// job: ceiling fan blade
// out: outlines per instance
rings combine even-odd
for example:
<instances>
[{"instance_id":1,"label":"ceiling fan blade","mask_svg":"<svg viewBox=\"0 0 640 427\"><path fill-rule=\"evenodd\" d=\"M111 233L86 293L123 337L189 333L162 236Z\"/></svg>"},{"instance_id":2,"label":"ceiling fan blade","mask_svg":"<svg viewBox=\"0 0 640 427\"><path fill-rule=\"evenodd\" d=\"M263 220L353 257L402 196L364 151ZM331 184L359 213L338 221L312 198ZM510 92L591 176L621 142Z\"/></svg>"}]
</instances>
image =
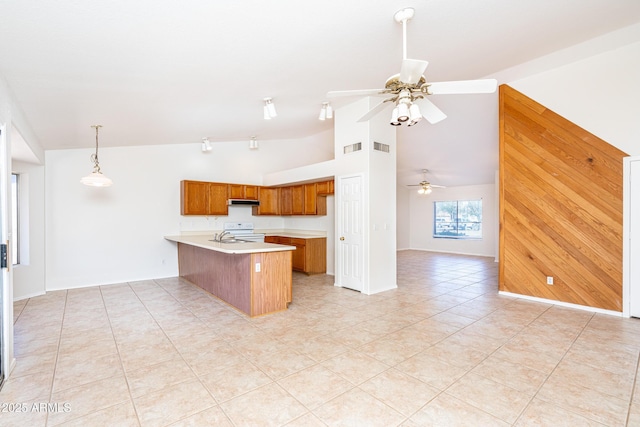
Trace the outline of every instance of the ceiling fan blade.
<instances>
[{"instance_id":1,"label":"ceiling fan blade","mask_svg":"<svg viewBox=\"0 0 640 427\"><path fill-rule=\"evenodd\" d=\"M364 122L369 120L376 115L386 108L388 106L392 105L392 103L384 101L382 101L373 108L367 112L364 116L357 120L357 122Z\"/></svg>"},{"instance_id":2,"label":"ceiling fan blade","mask_svg":"<svg viewBox=\"0 0 640 427\"><path fill-rule=\"evenodd\" d=\"M443 120L447 117L438 107L426 98L420 98L413 102L418 104L421 113L424 118L432 124L438 123Z\"/></svg>"},{"instance_id":3,"label":"ceiling fan blade","mask_svg":"<svg viewBox=\"0 0 640 427\"><path fill-rule=\"evenodd\" d=\"M452 81L446 82L437 82L429 84L428 89L429 94L460 94L483 93L492 93L496 91L497 87L497 80L493 79L485 79L481 80Z\"/></svg>"},{"instance_id":4,"label":"ceiling fan blade","mask_svg":"<svg viewBox=\"0 0 640 427\"><path fill-rule=\"evenodd\" d=\"M430 185L431 187L438 188L445 188L447 187L439 185L431 184Z\"/></svg>"},{"instance_id":5,"label":"ceiling fan blade","mask_svg":"<svg viewBox=\"0 0 640 427\"><path fill-rule=\"evenodd\" d=\"M399 80L404 83L414 84L418 82L422 76L428 65L428 62L426 61L411 59L404 59L402 63L401 71L399 75Z\"/></svg>"},{"instance_id":6,"label":"ceiling fan blade","mask_svg":"<svg viewBox=\"0 0 640 427\"><path fill-rule=\"evenodd\" d=\"M387 93L380 93L386 89L364 89L362 90L357 90L335 91L331 91L327 93L327 97L330 98L352 96L383 96Z\"/></svg>"}]
</instances>

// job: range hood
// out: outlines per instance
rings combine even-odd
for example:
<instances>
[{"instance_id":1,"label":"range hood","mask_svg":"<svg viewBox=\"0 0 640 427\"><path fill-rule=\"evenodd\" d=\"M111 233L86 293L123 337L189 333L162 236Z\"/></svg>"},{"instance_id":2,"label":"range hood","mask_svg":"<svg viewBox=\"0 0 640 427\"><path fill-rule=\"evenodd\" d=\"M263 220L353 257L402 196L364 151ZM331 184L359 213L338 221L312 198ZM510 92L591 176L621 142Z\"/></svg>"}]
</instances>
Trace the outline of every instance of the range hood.
<instances>
[{"instance_id":1,"label":"range hood","mask_svg":"<svg viewBox=\"0 0 640 427\"><path fill-rule=\"evenodd\" d=\"M258 200L240 199L228 199L227 204L230 206L259 206L260 204Z\"/></svg>"}]
</instances>

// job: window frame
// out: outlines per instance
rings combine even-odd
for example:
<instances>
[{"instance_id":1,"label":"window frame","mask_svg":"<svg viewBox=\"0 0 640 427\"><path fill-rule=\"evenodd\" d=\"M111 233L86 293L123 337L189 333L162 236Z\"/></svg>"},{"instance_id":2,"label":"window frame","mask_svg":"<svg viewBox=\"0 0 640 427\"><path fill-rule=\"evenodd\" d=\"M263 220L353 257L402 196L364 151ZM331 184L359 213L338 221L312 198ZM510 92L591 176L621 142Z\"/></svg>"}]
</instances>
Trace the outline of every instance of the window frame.
<instances>
[{"instance_id":1,"label":"window frame","mask_svg":"<svg viewBox=\"0 0 640 427\"><path fill-rule=\"evenodd\" d=\"M471 240L483 240L483 198L477 199L443 200L433 202L433 220L432 237L438 239ZM476 220L470 219L469 215L463 220L461 219L460 210L460 203L466 203L468 211L468 202L474 202L479 203L479 217L475 216ZM447 209L439 208L439 204L455 204L455 211L450 208ZM448 209L452 213L447 217L442 215L438 215L439 212L447 211ZM443 234L443 230L452 233L450 234ZM470 230L472 234L468 236L467 231ZM475 235L474 231L480 235Z\"/></svg>"}]
</instances>

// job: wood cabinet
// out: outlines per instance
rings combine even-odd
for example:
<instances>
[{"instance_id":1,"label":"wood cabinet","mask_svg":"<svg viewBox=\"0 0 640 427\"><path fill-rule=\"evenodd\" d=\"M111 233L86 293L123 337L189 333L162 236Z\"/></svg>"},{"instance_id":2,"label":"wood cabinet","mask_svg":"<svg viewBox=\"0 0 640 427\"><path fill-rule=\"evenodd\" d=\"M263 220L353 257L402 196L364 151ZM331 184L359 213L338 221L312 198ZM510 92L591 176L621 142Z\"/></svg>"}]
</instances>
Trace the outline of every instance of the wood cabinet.
<instances>
[{"instance_id":1,"label":"wood cabinet","mask_svg":"<svg viewBox=\"0 0 640 427\"><path fill-rule=\"evenodd\" d=\"M317 205L318 207L317 198L318 198L317 191L315 182L304 186L304 215L317 215Z\"/></svg>"},{"instance_id":2,"label":"wood cabinet","mask_svg":"<svg viewBox=\"0 0 640 427\"><path fill-rule=\"evenodd\" d=\"M281 236L265 236L265 243L273 243L294 246L297 248L292 255L292 270L299 271L308 274L313 274L326 273L326 238L304 238Z\"/></svg>"},{"instance_id":3,"label":"wood cabinet","mask_svg":"<svg viewBox=\"0 0 640 427\"><path fill-rule=\"evenodd\" d=\"M292 210L291 215L304 215L305 211L304 207L305 201L305 191L304 185L297 185L290 187L292 191Z\"/></svg>"},{"instance_id":4,"label":"wood cabinet","mask_svg":"<svg viewBox=\"0 0 640 427\"><path fill-rule=\"evenodd\" d=\"M251 185L237 184L229 184L229 190L228 197L232 199L237 199L258 200L258 186Z\"/></svg>"},{"instance_id":5,"label":"wood cabinet","mask_svg":"<svg viewBox=\"0 0 640 427\"><path fill-rule=\"evenodd\" d=\"M301 184L283 187L261 187L253 185L221 183L184 180L181 183L181 215L228 215L227 199L236 199L259 200L261 205L253 208L252 215L327 215L326 196L334 193L334 180L315 183Z\"/></svg>"},{"instance_id":6,"label":"wood cabinet","mask_svg":"<svg viewBox=\"0 0 640 427\"><path fill-rule=\"evenodd\" d=\"M321 196L332 195L334 194L334 180L330 180L328 181L318 182L317 185L317 194Z\"/></svg>"},{"instance_id":7,"label":"wood cabinet","mask_svg":"<svg viewBox=\"0 0 640 427\"><path fill-rule=\"evenodd\" d=\"M280 193L279 197L280 201L280 215L292 215L293 210L292 205L292 187L280 187Z\"/></svg>"},{"instance_id":8,"label":"wood cabinet","mask_svg":"<svg viewBox=\"0 0 640 427\"><path fill-rule=\"evenodd\" d=\"M253 215L280 215L279 207L280 203L279 196L279 189L271 187L258 187L258 199L261 205L257 206L254 206L252 211Z\"/></svg>"},{"instance_id":9,"label":"wood cabinet","mask_svg":"<svg viewBox=\"0 0 640 427\"><path fill-rule=\"evenodd\" d=\"M224 183L216 183L208 182L183 180L181 183L181 215L228 215L227 197L228 191L228 184Z\"/></svg>"}]
</instances>

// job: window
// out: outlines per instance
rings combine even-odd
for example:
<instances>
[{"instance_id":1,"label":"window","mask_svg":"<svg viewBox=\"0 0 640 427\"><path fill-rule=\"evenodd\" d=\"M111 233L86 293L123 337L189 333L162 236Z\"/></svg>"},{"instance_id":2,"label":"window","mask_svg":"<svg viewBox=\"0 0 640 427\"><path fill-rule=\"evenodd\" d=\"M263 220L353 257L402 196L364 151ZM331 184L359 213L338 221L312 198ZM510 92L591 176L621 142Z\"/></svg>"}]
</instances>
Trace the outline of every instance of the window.
<instances>
[{"instance_id":1,"label":"window","mask_svg":"<svg viewBox=\"0 0 640 427\"><path fill-rule=\"evenodd\" d=\"M18 196L18 188L19 174L12 174L11 178L12 216L12 220L11 245L11 250L12 264L19 264L19 229L18 206L19 197Z\"/></svg>"},{"instance_id":2,"label":"window","mask_svg":"<svg viewBox=\"0 0 640 427\"><path fill-rule=\"evenodd\" d=\"M458 201L438 201L434 202L434 226L433 237L440 238L469 239L482 239L482 200L460 200Z\"/></svg>"}]
</instances>

